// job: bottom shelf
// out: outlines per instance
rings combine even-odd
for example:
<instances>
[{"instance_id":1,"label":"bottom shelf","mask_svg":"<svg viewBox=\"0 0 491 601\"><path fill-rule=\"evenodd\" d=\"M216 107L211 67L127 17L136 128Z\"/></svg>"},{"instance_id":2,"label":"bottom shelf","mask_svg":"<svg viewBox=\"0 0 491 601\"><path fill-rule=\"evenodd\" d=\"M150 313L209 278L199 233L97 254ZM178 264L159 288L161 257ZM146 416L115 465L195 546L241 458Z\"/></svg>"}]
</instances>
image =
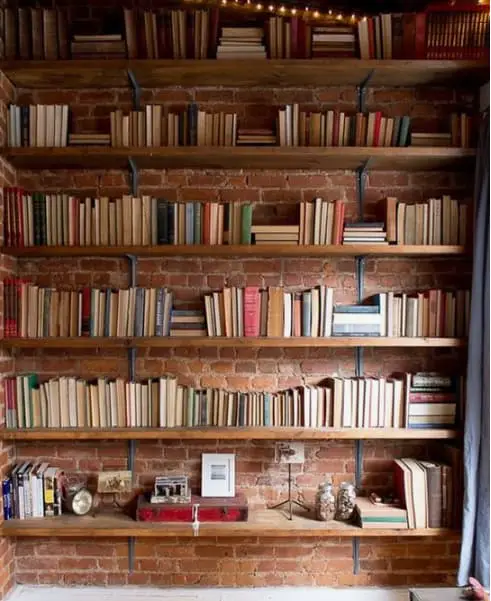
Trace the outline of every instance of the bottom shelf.
<instances>
[{"instance_id":1,"label":"bottom shelf","mask_svg":"<svg viewBox=\"0 0 491 601\"><path fill-rule=\"evenodd\" d=\"M285 513L278 510L263 510L249 513L249 521L228 523L200 523L198 537L241 537L245 536L296 537L387 537L401 536L406 537L422 536L426 537L447 535L454 531L444 528L418 529L397 529L393 528L375 529L365 529L341 522L320 522L311 517L307 513L295 514L293 520L289 521ZM123 514L113 513L80 517L71 515L49 518L38 518L23 520L4 521L0 529L0 536L13 537L72 537L87 538L110 537L145 537L150 538L179 537L193 537L194 533L190 523L160 523L138 522Z\"/></svg>"}]
</instances>

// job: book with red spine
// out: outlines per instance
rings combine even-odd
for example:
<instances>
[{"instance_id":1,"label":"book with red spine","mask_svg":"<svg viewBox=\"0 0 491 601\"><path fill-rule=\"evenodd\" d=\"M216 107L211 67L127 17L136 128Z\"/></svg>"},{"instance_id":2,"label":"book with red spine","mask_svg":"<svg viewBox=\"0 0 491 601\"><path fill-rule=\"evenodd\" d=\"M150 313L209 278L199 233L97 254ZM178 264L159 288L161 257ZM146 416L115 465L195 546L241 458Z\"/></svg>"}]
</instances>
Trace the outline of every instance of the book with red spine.
<instances>
[{"instance_id":1,"label":"book with red spine","mask_svg":"<svg viewBox=\"0 0 491 601\"><path fill-rule=\"evenodd\" d=\"M426 59L426 13L415 13L415 25L414 44L415 52L414 50L415 59Z\"/></svg>"},{"instance_id":2,"label":"book with red spine","mask_svg":"<svg viewBox=\"0 0 491 601\"><path fill-rule=\"evenodd\" d=\"M296 15L291 18L291 29L290 52L291 59L302 58L298 56L299 42L298 35L299 37L299 19Z\"/></svg>"},{"instance_id":3,"label":"book with red spine","mask_svg":"<svg viewBox=\"0 0 491 601\"><path fill-rule=\"evenodd\" d=\"M260 293L258 287L246 287L244 290L244 337L258 337L260 334Z\"/></svg>"},{"instance_id":4,"label":"book with red spine","mask_svg":"<svg viewBox=\"0 0 491 601\"><path fill-rule=\"evenodd\" d=\"M343 231L344 216L345 212L345 206L344 202L340 200L336 200L335 203L334 221L333 244L338 245L342 243Z\"/></svg>"},{"instance_id":5,"label":"book with red spine","mask_svg":"<svg viewBox=\"0 0 491 601\"><path fill-rule=\"evenodd\" d=\"M374 59L375 57L375 31L374 20L372 17L368 18L368 35L369 51L369 55L370 59Z\"/></svg>"},{"instance_id":6,"label":"book with red spine","mask_svg":"<svg viewBox=\"0 0 491 601\"><path fill-rule=\"evenodd\" d=\"M458 394L454 392L410 392L408 395L408 401L411 403L456 403L458 399Z\"/></svg>"},{"instance_id":7,"label":"book with red spine","mask_svg":"<svg viewBox=\"0 0 491 601\"><path fill-rule=\"evenodd\" d=\"M382 114L380 111L376 111L378 112L375 112L374 131L373 136L373 146L381 146L379 138L380 138L380 133Z\"/></svg>"}]
</instances>

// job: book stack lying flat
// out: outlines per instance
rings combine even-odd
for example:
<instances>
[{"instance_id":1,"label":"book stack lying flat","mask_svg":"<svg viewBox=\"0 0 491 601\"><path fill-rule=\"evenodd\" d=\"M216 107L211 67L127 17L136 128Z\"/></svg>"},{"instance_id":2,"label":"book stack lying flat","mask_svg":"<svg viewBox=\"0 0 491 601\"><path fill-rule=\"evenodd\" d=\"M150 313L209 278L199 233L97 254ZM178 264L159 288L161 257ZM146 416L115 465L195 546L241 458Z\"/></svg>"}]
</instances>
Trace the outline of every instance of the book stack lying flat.
<instances>
[{"instance_id":1,"label":"book stack lying flat","mask_svg":"<svg viewBox=\"0 0 491 601\"><path fill-rule=\"evenodd\" d=\"M332 326L332 336L381 336L382 319L380 307L367 305L342 305L334 307Z\"/></svg>"},{"instance_id":2,"label":"book stack lying flat","mask_svg":"<svg viewBox=\"0 0 491 601\"><path fill-rule=\"evenodd\" d=\"M170 336L187 336L194 337L207 335L204 312L201 310L179 310L173 309L171 315Z\"/></svg>"},{"instance_id":3,"label":"book stack lying flat","mask_svg":"<svg viewBox=\"0 0 491 601\"><path fill-rule=\"evenodd\" d=\"M11 104L8 110L8 146L13 147L29 146L34 147L67 147L68 135L68 125L69 109L68 105L40 105L20 106Z\"/></svg>"},{"instance_id":4,"label":"book stack lying flat","mask_svg":"<svg viewBox=\"0 0 491 601\"><path fill-rule=\"evenodd\" d=\"M266 291L255 287L239 288L233 287L205 295L205 310L208 336L245 337L267 336L272 337L287 337L296 336L323 337L331 335L331 329L333 305L333 289L322 286L313 289L296 293L286 292L280 287L269 287Z\"/></svg>"},{"instance_id":5,"label":"book stack lying flat","mask_svg":"<svg viewBox=\"0 0 491 601\"><path fill-rule=\"evenodd\" d=\"M6 478L2 482L4 514L4 520L50 517L62 515L62 504L64 473L61 469L51 466L47 463L34 463L24 462L14 466Z\"/></svg>"},{"instance_id":6,"label":"book stack lying flat","mask_svg":"<svg viewBox=\"0 0 491 601\"><path fill-rule=\"evenodd\" d=\"M108 58L126 58L126 44L121 34L104 34L102 35L74 35L71 44L71 54L73 59Z\"/></svg>"},{"instance_id":7,"label":"book stack lying flat","mask_svg":"<svg viewBox=\"0 0 491 601\"><path fill-rule=\"evenodd\" d=\"M355 511L357 524L362 528L385 529L408 529L407 511L406 509L383 503L374 503L368 498L359 496L356 500Z\"/></svg>"},{"instance_id":8,"label":"book stack lying flat","mask_svg":"<svg viewBox=\"0 0 491 601\"><path fill-rule=\"evenodd\" d=\"M380 308L382 319L381 336L410 337L463 337L468 335L470 308L470 290L447 291L435 289L409 294L396 294L392 292L377 294L373 300Z\"/></svg>"},{"instance_id":9,"label":"book stack lying flat","mask_svg":"<svg viewBox=\"0 0 491 601\"><path fill-rule=\"evenodd\" d=\"M299 245L299 225L253 225L251 231L253 238L253 244L260 245L269 244L292 245Z\"/></svg>"},{"instance_id":10,"label":"book stack lying flat","mask_svg":"<svg viewBox=\"0 0 491 601\"><path fill-rule=\"evenodd\" d=\"M453 146L458 144L452 144L452 137L451 133L442 133L420 132L411 132L411 138L410 145L420 147L448 147Z\"/></svg>"},{"instance_id":11,"label":"book stack lying flat","mask_svg":"<svg viewBox=\"0 0 491 601\"><path fill-rule=\"evenodd\" d=\"M238 131L236 144L239 145L266 146L272 146L276 145L276 136L273 129L263 128L250 129L240 128Z\"/></svg>"},{"instance_id":12,"label":"book stack lying flat","mask_svg":"<svg viewBox=\"0 0 491 601\"><path fill-rule=\"evenodd\" d=\"M396 494L407 510L408 528L424 528L455 527L455 513L454 508L461 505L462 490L456 489L457 476L449 465L434 461L421 461L410 458L394 459L394 486Z\"/></svg>"},{"instance_id":13,"label":"book stack lying flat","mask_svg":"<svg viewBox=\"0 0 491 601\"><path fill-rule=\"evenodd\" d=\"M111 146L111 138L110 134L87 133L88 134L69 134L68 141L69 146Z\"/></svg>"},{"instance_id":14,"label":"book stack lying flat","mask_svg":"<svg viewBox=\"0 0 491 601\"><path fill-rule=\"evenodd\" d=\"M173 293L164 288L133 288L119 290L88 288L79 291L59 290L36 286L23 280L11 279L4 282L4 333L6 337L23 337L21 338L84 336L96 337L157 336L169 336L170 319L173 299Z\"/></svg>"},{"instance_id":15,"label":"book stack lying flat","mask_svg":"<svg viewBox=\"0 0 491 601\"><path fill-rule=\"evenodd\" d=\"M459 419L458 408L463 407L463 400L464 378L460 376L446 376L434 373L418 373L414 374L405 374L405 381L407 416L407 428L425 429L454 428Z\"/></svg>"},{"instance_id":16,"label":"book stack lying flat","mask_svg":"<svg viewBox=\"0 0 491 601\"><path fill-rule=\"evenodd\" d=\"M356 39L354 26L346 25L338 25L334 23L328 25L312 27L312 58L356 58Z\"/></svg>"},{"instance_id":17,"label":"book stack lying flat","mask_svg":"<svg viewBox=\"0 0 491 601\"><path fill-rule=\"evenodd\" d=\"M336 245L341 244L345 207L345 203L340 200L332 202L324 200L318 197L311 202L302 202L300 206L300 216L299 243L306 245Z\"/></svg>"},{"instance_id":18,"label":"book stack lying flat","mask_svg":"<svg viewBox=\"0 0 491 601\"><path fill-rule=\"evenodd\" d=\"M217 59L259 59L266 58L266 49L263 40L264 33L262 28L250 27L223 27L217 50Z\"/></svg>"},{"instance_id":19,"label":"book stack lying flat","mask_svg":"<svg viewBox=\"0 0 491 601\"><path fill-rule=\"evenodd\" d=\"M344 227L343 236L343 244L376 244L381 245L388 244L384 224L379 222L359 222L355 223L346 223Z\"/></svg>"},{"instance_id":20,"label":"book stack lying flat","mask_svg":"<svg viewBox=\"0 0 491 601\"><path fill-rule=\"evenodd\" d=\"M467 240L468 218L467 219L468 209L467 204L451 198L448 194L440 198L432 198L423 203L409 204L400 202L394 197L389 197L381 201L381 210L380 217L385 220L387 228L387 236L390 243L402 244L433 245L465 245Z\"/></svg>"}]
</instances>

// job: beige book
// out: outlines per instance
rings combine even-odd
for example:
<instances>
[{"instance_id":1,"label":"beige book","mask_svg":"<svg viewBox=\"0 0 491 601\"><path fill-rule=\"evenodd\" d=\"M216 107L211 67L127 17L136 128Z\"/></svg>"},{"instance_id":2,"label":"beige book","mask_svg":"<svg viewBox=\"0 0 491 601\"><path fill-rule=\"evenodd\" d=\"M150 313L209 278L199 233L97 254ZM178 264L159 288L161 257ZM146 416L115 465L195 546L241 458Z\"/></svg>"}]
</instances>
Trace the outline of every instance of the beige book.
<instances>
[{"instance_id":1,"label":"beige book","mask_svg":"<svg viewBox=\"0 0 491 601\"><path fill-rule=\"evenodd\" d=\"M130 145L130 119L129 115L124 115L122 118L122 141L121 145L124 147L129 147Z\"/></svg>"},{"instance_id":2,"label":"beige book","mask_svg":"<svg viewBox=\"0 0 491 601\"><path fill-rule=\"evenodd\" d=\"M137 197L133 197L131 200L132 209L131 214L132 226L132 230L131 241L133 245L138 246L142 246L142 233L143 229L142 222L142 204L141 199Z\"/></svg>"},{"instance_id":3,"label":"beige book","mask_svg":"<svg viewBox=\"0 0 491 601\"><path fill-rule=\"evenodd\" d=\"M59 141L55 139L55 129L57 129L55 119L55 105L45 105L45 117L46 121L45 126L45 146L51 148L59 145L56 143ZM60 122L58 129L62 130L61 129L61 124Z\"/></svg>"},{"instance_id":4,"label":"beige book","mask_svg":"<svg viewBox=\"0 0 491 601\"><path fill-rule=\"evenodd\" d=\"M145 146L149 147L153 146L153 121L152 106L148 104L145 108Z\"/></svg>"},{"instance_id":5,"label":"beige book","mask_svg":"<svg viewBox=\"0 0 491 601\"><path fill-rule=\"evenodd\" d=\"M153 146L160 147L162 144L162 105L152 105L152 119L153 133L152 138Z\"/></svg>"},{"instance_id":6,"label":"beige book","mask_svg":"<svg viewBox=\"0 0 491 601\"><path fill-rule=\"evenodd\" d=\"M109 211L109 197L102 197L99 199L100 219L99 217L100 229L100 245L106 246L110 244L110 240Z\"/></svg>"},{"instance_id":7,"label":"beige book","mask_svg":"<svg viewBox=\"0 0 491 601\"><path fill-rule=\"evenodd\" d=\"M41 147L46 147L46 105L37 105L37 114L36 125L37 129L36 134L36 146Z\"/></svg>"},{"instance_id":8,"label":"beige book","mask_svg":"<svg viewBox=\"0 0 491 601\"><path fill-rule=\"evenodd\" d=\"M122 242L124 246L131 246L133 243L133 217L132 213L133 203L131 195L123 195L122 202L123 233Z\"/></svg>"}]
</instances>

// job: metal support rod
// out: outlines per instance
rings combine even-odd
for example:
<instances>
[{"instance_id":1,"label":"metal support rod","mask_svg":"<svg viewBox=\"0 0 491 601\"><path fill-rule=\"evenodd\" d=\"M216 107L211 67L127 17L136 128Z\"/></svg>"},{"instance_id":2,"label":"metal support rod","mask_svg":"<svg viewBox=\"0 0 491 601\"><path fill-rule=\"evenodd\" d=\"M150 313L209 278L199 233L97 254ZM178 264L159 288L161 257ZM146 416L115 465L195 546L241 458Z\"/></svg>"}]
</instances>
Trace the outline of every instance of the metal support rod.
<instances>
[{"instance_id":1,"label":"metal support rod","mask_svg":"<svg viewBox=\"0 0 491 601\"><path fill-rule=\"evenodd\" d=\"M361 166L356 169L356 184L357 192L358 208L359 220L363 222L364 214L364 196L366 181L367 172L370 159L367 159Z\"/></svg>"},{"instance_id":2,"label":"metal support rod","mask_svg":"<svg viewBox=\"0 0 491 601\"><path fill-rule=\"evenodd\" d=\"M365 112L366 93L366 89L373 75L374 71L373 68L357 87L357 98L358 112Z\"/></svg>"},{"instance_id":3,"label":"metal support rod","mask_svg":"<svg viewBox=\"0 0 491 601\"><path fill-rule=\"evenodd\" d=\"M135 537L129 537L128 540L128 571L130 574L133 573L134 569L135 557Z\"/></svg>"},{"instance_id":4,"label":"metal support rod","mask_svg":"<svg viewBox=\"0 0 491 601\"><path fill-rule=\"evenodd\" d=\"M129 286L132 287L136 286L136 276L137 258L135 255L127 254L125 256L129 263L129 269L130 267L129 276Z\"/></svg>"},{"instance_id":5,"label":"metal support rod","mask_svg":"<svg viewBox=\"0 0 491 601\"><path fill-rule=\"evenodd\" d=\"M360 568L360 542L359 537L354 537L352 541L353 568L354 575L359 574Z\"/></svg>"},{"instance_id":6,"label":"metal support rod","mask_svg":"<svg viewBox=\"0 0 491 601\"><path fill-rule=\"evenodd\" d=\"M129 70L127 72L130 85L132 89L133 99L133 106L134 110L140 110L141 102L141 89L139 84L137 81L133 71Z\"/></svg>"},{"instance_id":7,"label":"metal support rod","mask_svg":"<svg viewBox=\"0 0 491 601\"><path fill-rule=\"evenodd\" d=\"M363 440L356 440L355 443L355 483L357 490L361 486L361 482L363 471Z\"/></svg>"},{"instance_id":8,"label":"metal support rod","mask_svg":"<svg viewBox=\"0 0 491 601\"><path fill-rule=\"evenodd\" d=\"M137 196L138 192L139 182L139 177L138 168L134 160L130 156L128 159L131 192L133 196Z\"/></svg>"}]
</instances>

